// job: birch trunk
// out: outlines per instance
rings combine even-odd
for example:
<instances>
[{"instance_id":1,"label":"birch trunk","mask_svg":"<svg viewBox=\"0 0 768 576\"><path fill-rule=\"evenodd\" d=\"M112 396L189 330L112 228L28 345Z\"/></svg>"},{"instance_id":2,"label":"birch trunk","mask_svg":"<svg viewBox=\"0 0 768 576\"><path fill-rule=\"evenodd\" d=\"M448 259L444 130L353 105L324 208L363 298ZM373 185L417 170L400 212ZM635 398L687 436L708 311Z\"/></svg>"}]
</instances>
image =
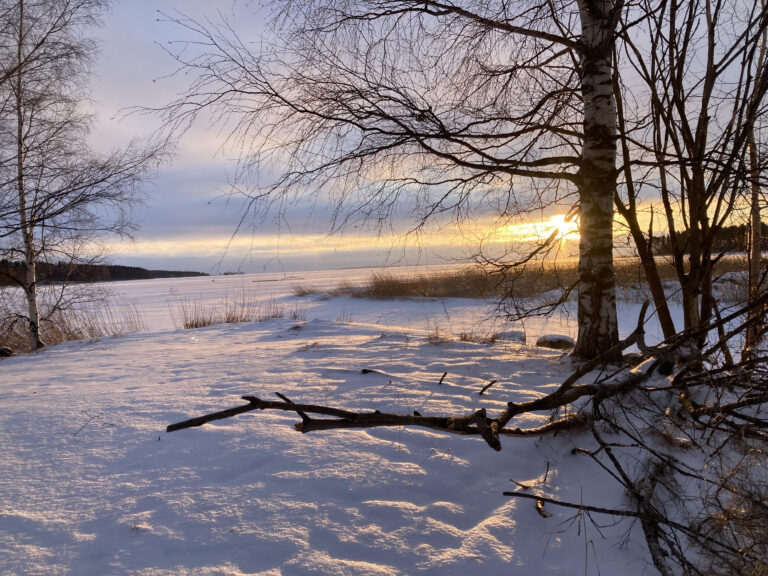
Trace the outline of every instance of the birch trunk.
<instances>
[{"instance_id":1,"label":"birch trunk","mask_svg":"<svg viewBox=\"0 0 768 576\"><path fill-rule=\"evenodd\" d=\"M24 75L24 0L19 0L19 22L17 44L17 60L18 66L15 76L15 110L17 123L16 142L16 185L18 194L19 222L23 241L25 260L25 273L22 287L27 301L30 346L33 350L44 346L40 333L40 317L37 294L37 284L36 269L37 255L34 242L34 224L28 216L28 210L25 174L25 162L24 87L23 81Z\"/></svg>"},{"instance_id":2,"label":"birch trunk","mask_svg":"<svg viewBox=\"0 0 768 576\"><path fill-rule=\"evenodd\" d=\"M614 0L579 0L582 33L581 76L584 113L584 141L579 175L580 221L578 318L578 337L574 355L581 359L592 359L615 345L619 340L618 335L613 258L613 201L615 192L616 168L617 113L613 90L613 61L614 33L621 3ZM621 355L617 351L617 357L608 360L618 360Z\"/></svg>"}]
</instances>

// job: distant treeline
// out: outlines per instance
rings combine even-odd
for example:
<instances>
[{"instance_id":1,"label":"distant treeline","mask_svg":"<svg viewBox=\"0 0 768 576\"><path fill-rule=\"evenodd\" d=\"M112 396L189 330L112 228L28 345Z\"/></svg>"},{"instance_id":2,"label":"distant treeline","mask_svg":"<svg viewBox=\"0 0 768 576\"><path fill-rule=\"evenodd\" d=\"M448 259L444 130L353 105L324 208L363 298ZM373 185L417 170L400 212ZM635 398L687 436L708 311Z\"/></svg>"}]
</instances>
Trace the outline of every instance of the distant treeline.
<instances>
[{"instance_id":1,"label":"distant treeline","mask_svg":"<svg viewBox=\"0 0 768 576\"><path fill-rule=\"evenodd\" d=\"M196 276L208 276L204 273L187 271L148 270L138 267L114 265L98 265L84 264L74 265L61 262L57 263L46 263L42 262L37 265L38 283L85 282L102 282L143 279L168 278ZM16 284L15 280L24 276L26 269L25 263L17 261L0 260L0 285L12 285Z\"/></svg>"},{"instance_id":2,"label":"distant treeline","mask_svg":"<svg viewBox=\"0 0 768 576\"><path fill-rule=\"evenodd\" d=\"M747 251L748 235L747 225L735 225L733 226L725 226L717 233L714 242L713 249L715 253L735 253ZM662 235L653 238L652 245L652 250L655 255L668 255L672 254L672 245L668 235ZM761 227L761 247L763 251L768 250L768 224L762 222ZM679 241L683 242L684 252L688 252L688 231L682 231L678 233Z\"/></svg>"}]
</instances>

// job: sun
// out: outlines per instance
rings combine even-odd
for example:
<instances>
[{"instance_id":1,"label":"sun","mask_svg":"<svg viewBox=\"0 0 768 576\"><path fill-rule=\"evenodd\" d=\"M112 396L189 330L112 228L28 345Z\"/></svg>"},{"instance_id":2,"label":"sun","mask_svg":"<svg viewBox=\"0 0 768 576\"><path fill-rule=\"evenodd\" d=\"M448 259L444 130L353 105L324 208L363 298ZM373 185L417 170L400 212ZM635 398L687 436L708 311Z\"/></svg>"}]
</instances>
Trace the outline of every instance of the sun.
<instances>
[{"instance_id":1,"label":"sun","mask_svg":"<svg viewBox=\"0 0 768 576\"><path fill-rule=\"evenodd\" d=\"M578 224L573 217L563 214L556 214L545 220L540 221L524 222L506 226L502 235L508 239L520 242L543 242L552 237L553 233L556 240L562 242L569 240L579 238Z\"/></svg>"},{"instance_id":2,"label":"sun","mask_svg":"<svg viewBox=\"0 0 768 576\"><path fill-rule=\"evenodd\" d=\"M550 234L554 231L557 231L557 238L560 240L579 237L579 228L575 218L568 220L567 215L559 214L551 217L547 222Z\"/></svg>"}]
</instances>

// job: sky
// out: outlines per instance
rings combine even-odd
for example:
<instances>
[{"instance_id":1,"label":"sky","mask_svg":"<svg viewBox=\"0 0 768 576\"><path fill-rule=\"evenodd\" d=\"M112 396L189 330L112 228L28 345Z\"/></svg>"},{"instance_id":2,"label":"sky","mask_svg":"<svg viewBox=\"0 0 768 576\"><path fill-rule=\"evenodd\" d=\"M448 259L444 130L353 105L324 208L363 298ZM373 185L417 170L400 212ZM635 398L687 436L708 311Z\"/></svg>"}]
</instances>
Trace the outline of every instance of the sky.
<instances>
[{"instance_id":1,"label":"sky","mask_svg":"<svg viewBox=\"0 0 768 576\"><path fill-rule=\"evenodd\" d=\"M282 271L402 264L441 264L465 259L475 252L487 223L470 224L459 234L454 226L432 229L427 235L402 237L403 226L382 234L375 230L347 228L342 235L330 235L329 208L309 201L292 206L285 215L256 220L244 216L244 199L229 194L237 152L222 146L220 128L201 121L185 134L176 147L172 160L163 165L146 188L146 203L133 214L141 229L133 242L109 242L110 262L152 268L202 271L207 273ZM224 0L116 0L98 33L102 50L91 86L97 121L91 143L96 151L126 144L131 138L151 135L160 125L159 117L149 114L125 114L127 108L161 106L173 100L186 86L190 78L173 74L177 66L165 50L173 50L185 36L181 28L167 17L182 14L201 20L229 17L248 41L257 41L268 18L255 2ZM508 228L501 229L501 237L510 232Z\"/></svg>"},{"instance_id":2,"label":"sky","mask_svg":"<svg viewBox=\"0 0 768 576\"><path fill-rule=\"evenodd\" d=\"M223 266L233 270L256 271L263 257L241 264L246 255L243 250L227 249L240 217L237 202L225 202L231 165L220 148L216 136L203 126L196 126L182 138L169 162L164 163L145 189L145 204L135 210L134 219L141 228L133 242L112 242L109 260L116 263L156 268L183 269L216 272ZM92 137L92 147L98 151L126 144L130 139L147 137L160 127L159 117L149 114L125 114L126 109L134 107L157 107L170 101L185 87L185 79L171 77L176 66L163 47L173 47L168 43L183 36L159 11L173 15L177 10L200 19L217 10L227 11L232 7L231 2L192 0L116 0L106 16L103 27L97 31L101 45L101 53L92 82L92 95L98 121Z\"/></svg>"}]
</instances>

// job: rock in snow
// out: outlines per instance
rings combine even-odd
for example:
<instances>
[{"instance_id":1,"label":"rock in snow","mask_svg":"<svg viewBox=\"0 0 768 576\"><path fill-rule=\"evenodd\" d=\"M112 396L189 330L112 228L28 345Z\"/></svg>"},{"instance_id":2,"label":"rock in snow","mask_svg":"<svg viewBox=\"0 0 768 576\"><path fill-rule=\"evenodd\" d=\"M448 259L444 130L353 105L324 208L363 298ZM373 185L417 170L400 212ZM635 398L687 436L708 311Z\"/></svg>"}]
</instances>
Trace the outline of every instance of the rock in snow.
<instances>
[{"instance_id":1,"label":"rock in snow","mask_svg":"<svg viewBox=\"0 0 768 576\"><path fill-rule=\"evenodd\" d=\"M537 347L561 350L567 350L572 349L575 345L575 341L570 337L566 335L552 334L547 334L539 337L536 341L536 345Z\"/></svg>"},{"instance_id":2,"label":"rock in snow","mask_svg":"<svg viewBox=\"0 0 768 576\"><path fill-rule=\"evenodd\" d=\"M526 340L526 333L522 330L509 330L494 334L493 337L494 340L502 341L517 342L525 344Z\"/></svg>"}]
</instances>

